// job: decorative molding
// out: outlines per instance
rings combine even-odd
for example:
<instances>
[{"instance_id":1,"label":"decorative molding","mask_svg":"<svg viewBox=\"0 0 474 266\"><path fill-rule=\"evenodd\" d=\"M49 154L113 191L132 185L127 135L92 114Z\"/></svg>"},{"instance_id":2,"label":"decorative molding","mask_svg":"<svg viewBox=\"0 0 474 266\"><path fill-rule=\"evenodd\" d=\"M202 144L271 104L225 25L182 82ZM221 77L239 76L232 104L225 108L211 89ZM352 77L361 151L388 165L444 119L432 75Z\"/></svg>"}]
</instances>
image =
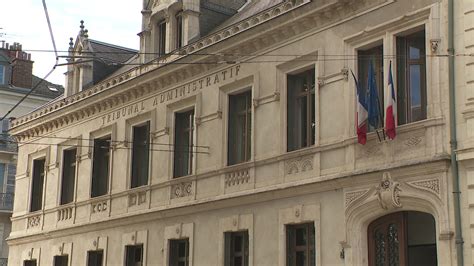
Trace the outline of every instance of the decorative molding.
<instances>
[{"instance_id":1,"label":"decorative molding","mask_svg":"<svg viewBox=\"0 0 474 266\"><path fill-rule=\"evenodd\" d=\"M366 194L367 195L370 190L371 189L366 189L364 190L353 191L351 192L345 193L345 207L348 208L351 204L359 199L363 198Z\"/></svg>"},{"instance_id":2,"label":"decorative molding","mask_svg":"<svg viewBox=\"0 0 474 266\"><path fill-rule=\"evenodd\" d=\"M108 200L105 200L101 201L95 202L91 204L91 212L92 214L96 213L100 213L105 212L108 210Z\"/></svg>"},{"instance_id":3,"label":"decorative molding","mask_svg":"<svg viewBox=\"0 0 474 266\"><path fill-rule=\"evenodd\" d=\"M137 192L134 192L128 195L128 207L137 206L144 204L147 200L147 192L145 191L141 191Z\"/></svg>"},{"instance_id":4,"label":"decorative molding","mask_svg":"<svg viewBox=\"0 0 474 266\"><path fill-rule=\"evenodd\" d=\"M420 136L413 136L404 141L404 145L408 147L414 147L418 145L422 142L424 138Z\"/></svg>"},{"instance_id":5,"label":"decorative molding","mask_svg":"<svg viewBox=\"0 0 474 266\"><path fill-rule=\"evenodd\" d=\"M382 208L386 210L397 208L401 208L402 206L400 199L400 192L402 191L398 182L393 181L389 172L384 172L382 180L378 186L376 186L376 190L375 194Z\"/></svg>"},{"instance_id":6,"label":"decorative molding","mask_svg":"<svg viewBox=\"0 0 474 266\"><path fill-rule=\"evenodd\" d=\"M340 72L339 72L322 77L318 77L318 84L320 88L326 85L343 80L346 81L348 81L349 70L347 67L343 67L345 68L342 68ZM320 55L323 57L324 59L324 55Z\"/></svg>"},{"instance_id":7,"label":"decorative molding","mask_svg":"<svg viewBox=\"0 0 474 266\"><path fill-rule=\"evenodd\" d=\"M28 216L27 223L27 229L38 227L40 226L41 222L41 214L33 216L29 217Z\"/></svg>"},{"instance_id":8,"label":"decorative molding","mask_svg":"<svg viewBox=\"0 0 474 266\"><path fill-rule=\"evenodd\" d=\"M73 207L66 207L59 209L57 212L57 220L58 222L65 221L72 219L73 215Z\"/></svg>"},{"instance_id":9,"label":"decorative molding","mask_svg":"<svg viewBox=\"0 0 474 266\"><path fill-rule=\"evenodd\" d=\"M313 154L308 156L300 157L298 158L289 160L285 162L285 174L290 175L304 172L313 170L313 164L314 158Z\"/></svg>"},{"instance_id":10,"label":"decorative molding","mask_svg":"<svg viewBox=\"0 0 474 266\"><path fill-rule=\"evenodd\" d=\"M439 197L440 195L440 183L439 179L435 178L436 179L431 179L416 181L408 182L407 184L415 188L430 192L434 194Z\"/></svg>"},{"instance_id":11,"label":"decorative molding","mask_svg":"<svg viewBox=\"0 0 474 266\"><path fill-rule=\"evenodd\" d=\"M177 184L171 186L171 196L170 194L171 199L186 197L193 195L193 189L192 182L185 182Z\"/></svg>"},{"instance_id":12,"label":"decorative molding","mask_svg":"<svg viewBox=\"0 0 474 266\"><path fill-rule=\"evenodd\" d=\"M225 176L225 186L228 187L236 186L241 184L245 184L249 182L250 178L250 170L248 169L243 169L245 170L240 170L233 172L227 173Z\"/></svg>"}]
</instances>

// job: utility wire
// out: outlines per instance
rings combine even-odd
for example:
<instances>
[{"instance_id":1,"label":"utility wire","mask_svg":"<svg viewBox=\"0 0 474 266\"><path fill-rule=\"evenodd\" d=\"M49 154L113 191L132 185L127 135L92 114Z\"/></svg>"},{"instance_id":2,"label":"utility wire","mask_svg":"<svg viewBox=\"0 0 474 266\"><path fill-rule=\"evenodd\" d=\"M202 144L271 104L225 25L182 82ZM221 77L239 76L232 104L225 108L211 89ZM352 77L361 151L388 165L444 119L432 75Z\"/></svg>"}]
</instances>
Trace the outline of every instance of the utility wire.
<instances>
[{"instance_id":1,"label":"utility wire","mask_svg":"<svg viewBox=\"0 0 474 266\"><path fill-rule=\"evenodd\" d=\"M46 136L38 136L39 139L57 139L71 141L75 140L86 141L92 141L100 139L100 138L95 139L91 138L86 138L66 137ZM132 141L108 140L106 140L112 144L119 144L124 143L131 144L135 143ZM180 146L178 145L164 143L151 142L149 143L153 145L170 146ZM209 149L209 146L192 145L192 147ZM0 136L11 136L7 133L0 133ZM15 136L28 136L30 135L24 134L15 134ZM189 146L187 145L183 145L187 147ZM23 142L26 143L31 143L29 142Z\"/></svg>"},{"instance_id":2,"label":"utility wire","mask_svg":"<svg viewBox=\"0 0 474 266\"><path fill-rule=\"evenodd\" d=\"M55 144L40 142L18 142L10 140L6 140L5 142L18 145L44 145L62 147L77 147L92 148L96 148L97 146L90 145L71 144L67 144L61 143ZM166 149L148 148L148 151L155 151L176 152L184 152L188 153L205 154L209 154L209 152L207 151L201 151L195 150L193 149L197 146L193 146L189 148L192 150L186 149ZM116 149L129 150L133 150L133 147L121 147L113 146L115 147L109 146L98 146L100 148L107 149ZM151 142L149 143L152 145L155 143ZM145 146L145 144L140 144L141 146Z\"/></svg>"},{"instance_id":3,"label":"utility wire","mask_svg":"<svg viewBox=\"0 0 474 266\"><path fill-rule=\"evenodd\" d=\"M47 21L48 26L54 50L56 56L55 63L51 70L43 77L45 78L40 79L40 81L27 93L0 119L0 121L2 121L12 112L30 95L38 88L41 83L45 81L52 73L55 69L58 63L58 55L54 38L52 28L49 17L45 0L43 0L43 7Z\"/></svg>"}]
</instances>

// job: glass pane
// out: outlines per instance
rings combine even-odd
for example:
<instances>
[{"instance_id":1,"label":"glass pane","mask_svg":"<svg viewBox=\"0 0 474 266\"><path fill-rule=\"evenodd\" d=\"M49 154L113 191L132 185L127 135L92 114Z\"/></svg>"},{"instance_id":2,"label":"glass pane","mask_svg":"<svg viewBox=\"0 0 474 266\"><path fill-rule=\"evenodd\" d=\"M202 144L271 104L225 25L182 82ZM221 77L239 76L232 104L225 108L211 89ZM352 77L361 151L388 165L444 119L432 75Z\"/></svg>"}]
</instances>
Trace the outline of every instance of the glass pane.
<instances>
[{"instance_id":1,"label":"glass pane","mask_svg":"<svg viewBox=\"0 0 474 266\"><path fill-rule=\"evenodd\" d=\"M296 231L296 246L302 246L306 245L307 241L307 239L306 228L297 228Z\"/></svg>"},{"instance_id":2,"label":"glass pane","mask_svg":"<svg viewBox=\"0 0 474 266\"><path fill-rule=\"evenodd\" d=\"M180 241L178 247L178 256L181 258L186 257L186 242L184 241Z\"/></svg>"},{"instance_id":3,"label":"glass pane","mask_svg":"<svg viewBox=\"0 0 474 266\"><path fill-rule=\"evenodd\" d=\"M236 235L234 239L234 251L237 252L241 252L242 250L242 236L238 235Z\"/></svg>"},{"instance_id":4,"label":"glass pane","mask_svg":"<svg viewBox=\"0 0 474 266\"><path fill-rule=\"evenodd\" d=\"M421 52L419 48L414 46L410 46L409 49L409 55L410 59L414 60L416 59L420 59L421 53Z\"/></svg>"},{"instance_id":5,"label":"glass pane","mask_svg":"<svg viewBox=\"0 0 474 266\"><path fill-rule=\"evenodd\" d=\"M111 140L109 136L106 138L98 139L94 140L93 166L92 175L92 181L91 196L94 197L106 194L108 189L109 166L110 150L110 144Z\"/></svg>"},{"instance_id":6,"label":"glass pane","mask_svg":"<svg viewBox=\"0 0 474 266\"><path fill-rule=\"evenodd\" d=\"M4 182L5 170L5 164L1 163L0 164L0 192L3 192L4 190L4 184L5 180Z\"/></svg>"},{"instance_id":7,"label":"glass pane","mask_svg":"<svg viewBox=\"0 0 474 266\"><path fill-rule=\"evenodd\" d=\"M242 257L235 257L234 260L234 266L243 266L243 264Z\"/></svg>"},{"instance_id":8,"label":"glass pane","mask_svg":"<svg viewBox=\"0 0 474 266\"><path fill-rule=\"evenodd\" d=\"M69 150L65 150L63 156L63 169L62 173L61 194L61 204L65 204L69 203L73 201L75 178L76 161L77 149L71 149Z\"/></svg>"},{"instance_id":9,"label":"glass pane","mask_svg":"<svg viewBox=\"0 0 474 266\"><path fill-rule=\"evenodd\" d=\"M294 266L306 266L306 255L304 251L299 251L297 252L296 253L296 265Z\"/></svg>"},{"instance_id":10,"label":"glass pane","mask_svg":"<svg viewBox=\"0 0 474 266\"><path fill-rule=\"evenodd\" d=\"M390 224L388 228L388 249L389 265L392 266L397 266L400 264L399 257L400 256L399 251L399 246L398 229L396 225L394 224Z\"/></svg>"},{"instance_id":11,"label":"glass pane","mask_svg":"<svg viewBox=\"0 0 474 266\"><path fill-rule=\"evenodd\" d=\"M133 139L132 162L132 179L131 186L132 188L145 185L148 183L149 154L149 121L145 125L137 126L133 127Z\"/></svg>"},{"instance_id":12,"label":"glass pane","mask_svg":"<svg viewBox=\"0 0 474 266\"><path fill-rule=\"evenodd\" d=\"M33 163L33 168L32 193L31 199L30 210L31 212L39 210L42 208L42 199L43 191L44 173L45 161L44 159L40 159L38 160L34 160Z\"/></svg>"},{"instance_id":13,"label":"glass pane","mask_svg":"<svg viewBox=\"0 0 474 266\"><path fill-rule=\"evenodd\" d=\"M377 229L374 235L375 239L375 265L378 266L385 266L385 262L386 246L384 233Z\"/></svg>"},{"instance_id":14,"label":"glass pane","mask_svg":"<svg viewBox=\"0 0 474 266\"><path fill-rule=\"evenodd\" d=\"M193 132L194 114L194 110L183 113L176 113L175 118L175 136L174 159L174 177L179 177L188 175L192 173L192 160Z\"/></svg>"},{"instance_id":15,"label":"glass pane","mask_svg":"<svg viewBox=\"0 0 474 266\"><path fill-rule=\"evenodd\" d=\"M422 87L421 74L421 70L420 65L410 65L409 69L410 77L409 83L410 89L411 112L412 116L412 121L417 121L422 119L422 98L421 91Z\"/></svg>"}]
</instances>

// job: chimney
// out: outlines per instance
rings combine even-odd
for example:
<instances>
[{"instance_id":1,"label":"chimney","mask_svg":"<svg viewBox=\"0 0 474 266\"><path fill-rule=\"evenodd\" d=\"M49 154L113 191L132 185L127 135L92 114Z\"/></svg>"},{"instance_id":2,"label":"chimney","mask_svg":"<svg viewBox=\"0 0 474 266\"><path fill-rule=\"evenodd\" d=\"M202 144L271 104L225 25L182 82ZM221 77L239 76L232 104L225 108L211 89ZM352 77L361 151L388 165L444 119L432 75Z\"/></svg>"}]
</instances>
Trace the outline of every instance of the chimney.
<instances>
[{"instance_id":1,"label":"chimney","mask_svg":"<svg viewBox=\"0 0 474 266\"><path fill-rule=\"evenodd\" d=\"M33 61L31 61L31 54L22 51L22 45L16 42L9 47L9 54L12 61L12 66L11 85L18 87L27 88L32 88L32 73Z\"/></svg>"}]
</instances>

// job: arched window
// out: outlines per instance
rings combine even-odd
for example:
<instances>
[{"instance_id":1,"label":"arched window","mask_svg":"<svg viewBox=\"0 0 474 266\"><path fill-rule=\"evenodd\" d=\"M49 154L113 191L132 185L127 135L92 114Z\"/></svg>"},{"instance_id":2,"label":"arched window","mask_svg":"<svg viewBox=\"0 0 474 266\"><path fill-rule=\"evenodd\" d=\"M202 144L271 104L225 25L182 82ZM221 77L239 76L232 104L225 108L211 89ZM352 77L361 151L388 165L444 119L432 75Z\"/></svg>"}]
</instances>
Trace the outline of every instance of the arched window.
<instances>
[{"instance_id":1,"label":"arched window","mask_svg":"<svg viewBox=\"0 0 474 266\"><path fill-rule=\"evenodd\" d=\"M434 218L429 214L420 212L411 211L407 212L398 212L384 216L374 221L368 226L368 232L369 266L415 265L426 266L437 265L436 234Z\"/></svg>"}]
</instances>

